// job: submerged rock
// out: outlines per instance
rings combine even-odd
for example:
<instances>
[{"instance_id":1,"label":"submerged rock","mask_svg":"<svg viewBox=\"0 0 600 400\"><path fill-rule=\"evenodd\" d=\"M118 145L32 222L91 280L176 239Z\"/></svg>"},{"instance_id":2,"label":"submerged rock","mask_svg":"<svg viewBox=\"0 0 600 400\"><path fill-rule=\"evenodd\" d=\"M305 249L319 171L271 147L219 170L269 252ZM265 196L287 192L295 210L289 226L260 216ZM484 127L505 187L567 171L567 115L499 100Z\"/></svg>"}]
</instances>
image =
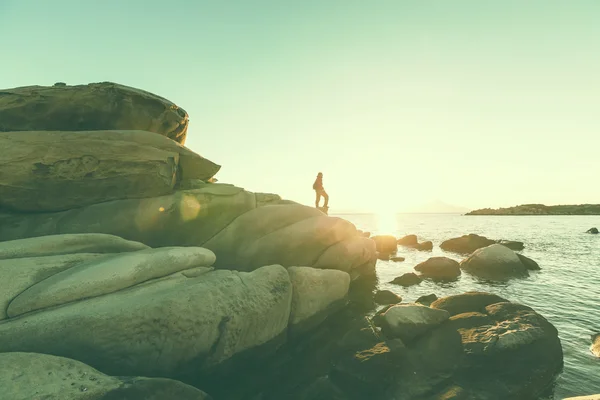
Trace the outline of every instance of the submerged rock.
<instances>
[{"instance_id":1,"label":"submerged rock","mask_svg":"<svg viewBox=\"0 0 600 400\"><path fill-rule=\"evenodd\" d=\"M140 131L120 131L64 132L30 131L26 132L0 132L0 142L10 150L0 153L0 164L4 166L0 171L0 207L18 211L40 212L61 211L119 199L155 197L172 193L182 179L197 179L206 180L214 176L221 167L173 141L150 132Z\"/></svg>"},{"instance_id":2,"label":"submerged rock","mask_svg":"<svg viewBox=\"0 0 600 400\"><path fill-rule=\"evenodd\" d=\"M85 131L108 130L141 130L156 133L183 144L184 145L189 121L187 112L166 99L145 91L109 82L75 86L57 85L51 87L31 86L0 90L0 131Z\"/></svg>"},{"instance_id":3,"label":"submerged rock","mask_svg":"<svg viewBox=\"0 0 600 400\"><path fill-rule=\"evenodd\" d=\"M388 290L378 290L374 295L373 299L377 303L382 305L395 304L399 303L402 301L402 297Z\"/></svg>"},{"instance_id":4,"label":"submerged rock","mask_svg":"<svg viewBox=\"0 0 600 400\"><path fill-rule=\"evenodd\" d=\"M420 276L424 278L428 278L433 280L448 281L456 280L460 275L460 264L456 261L446 257L432 257L427 260L418 264L413 268L420 273Z\"/></svg>"},{"instance_id":5,"label":"submerged rock","mask_svg":"<svg viewBox=\"0 0 600 400\"><path fill-rule=\"evenodd\" d=\"M468 254L473 252L478 249L489 246L496 243L495 241L479 235L474 234L470 234L455 238L449 239L441 243L440 248L446 251L464 254Z\"/></svg>"},{"instance_id":6,"label":"submerged rock","mask_svg":"<svg viewBox=\"0 0 600 400\"><path fill-rule=\"evenodd\" d=\"M499 244L493 244L493 245L483 248L477 250L466 259L460 263L461 269L479 278L490 280L504 280L516 277L524 277L529 275L525 266L515 252Z\"/></svg>"},{"instance_id":7,"label":"submerged rock","mask_svg":"<svg viewBox=\"0 0 600 400\"><path fill-rule=\"evenodd\" d=\"M174 380L162 378L140 378L136 377L120 378L108 376L85 364L71 359L44 354L16 352L0 353L0 386L3 398L14 400L49 399L74 400L127 400L142 399L165 400L175 399L186 400L212 400L207 394L193 387Z\"/></svg>"},{"instance_id":8,"label":"submerged rock","mask_svg":"<svg viewBox=\"0 0 600 400\"><path fill-rule=\"evenodd\" d=\"M419 276L413 273L406 273L401 276L396 278L389 283L400 285L406 287L414 285L419 284L422 280Z\"/></svg>"}]
</instances>

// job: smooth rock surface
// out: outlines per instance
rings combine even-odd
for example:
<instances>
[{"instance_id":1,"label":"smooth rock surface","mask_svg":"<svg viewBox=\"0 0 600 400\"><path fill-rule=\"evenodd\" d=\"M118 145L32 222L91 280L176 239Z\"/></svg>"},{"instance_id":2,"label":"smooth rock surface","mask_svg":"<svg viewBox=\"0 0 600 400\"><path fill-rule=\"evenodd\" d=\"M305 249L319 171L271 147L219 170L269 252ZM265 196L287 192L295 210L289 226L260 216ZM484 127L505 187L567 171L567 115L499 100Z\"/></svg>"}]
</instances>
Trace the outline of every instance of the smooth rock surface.
<instances>
[{"instance_id":1,"label":"smooth rock surface","mask_svg":"<svg viewBox=\"0 0 600 400\"><path fill-rule=\"evenodd\" d=\"M0 131L70 131L123 130L142 130L156 133L183 144L185 140L189 121L187 112L170 101L146 91L110 82L103 82L77 86L57 85L51 87L39 86L31 86L0 90Z\"/></svg>"},{"instance_id":2,"label":"smooth rock surface","mask_svg":"<svg viewBox=\"0 0 600 400\"><path fill-rule=\"evenodd\" d=\"M197 374L214 367L243 351L262 345L282 335L288 326L292 296L292 287L287 270L280 266L274 265L260 268L250 274L231 271L214 271L196 276L185 271L129 289L44 310L0 323L0 352L18 351L51 353L81 361L112 375L169 377L180 371L193 371Z\"/></svg>"},{"instance_id":3,"label":"smooth rock surface","mask_svg":"<svg viewBox=\"0 0 600 400\"><path fill-rule=\"evenodd\" d=\"M430 306L432 303L438 299L437 295L433 294L425 295L421 296L415 300L415 303L421 304L426 306Z\"/></svg>"},{"instance_id":4,"label":"smooth rock surface","mask_svg":"<svg viewBox=\"0 0 600 400\"><path fill-rule=\"evenodd\" d=\"M8 317L14 317L25 313L74 301L103 295L118 291L150 280L163 277L179 271L200 267L209 267L215 262L216 256L209 250L197 247L167 247L113 255L94 259L57 273L34 285L25 290L13 299L7 310Z\"/></svg>"},{"instance_id":5,"label":"smooth rock surface","mask_svg":"<svg viewBox=\"0 0 600 400\"><path fill-rule=\"evenodd\" d=\"M416 235L410 234L412 235L407 235L397 240L397 244L399 245L406 246L412 246L418 244L418 239Z\"/></svg>"},{"instance_id":6,"label":"smooth rock surface","mask_svg":"<svg viewBox=\"0 0 600 400\"><path fill-rule=\"evenodd\" d=\"M517 255L527 270L539 270L541 269L538 263L531 259L521 254L517 253Z\"/></svg>"},{"instance_id":7,"label":"smooth rock surface","mask_svg":"<svg viewBox=\"0 0 600 400\"><path fill-rule=\"evenodd\" d=\"M396 304L402 302L402 297L388 290L379 290L373 295L373 300L377 303L383 305Z\"/></svg>"},{"instance_id":8,"label":"smooth rock surface","mask_svg":"<svg viewBox=\"0 0 600 400\"><path fill-rule=\"evenodd\" d=\"M524 249L524 243L519 241L503 240L498 240L497 243L509 248L510 249L515 251L519 251Z\"/></svg>"},{"instance_id":9,"label":"smooth rock surface","mask_svg":"<svg viewBox=\"0 0 600 400\"><path fill-rule=\"evenodd\" d=\"M413 273L406 273L401 276L396 278L389 283L400 285L406 287L414 285L419 284L422 280L419 276Z\"/></svg>"},{"instance_id":10,"label":"smooth rock surface","mask_svg":"<svg viewBox=\"0 0 600 400\"><path fill-rule=\"evenodd\" d=\"M524 277L529 275L525 266L515 252L499 244L493 244L493 245L483 248L477 250L466 259L460 263L461 269L479 278L490 280L504 280L516 277Z\"/></svg>"},{"instance_id":11,"label":"smooth rock surface","mask_svg":"<svg viewBox=\"0 0 600 400\"><path fill-rule=\"evenodd\" d=\"M445 321L449 319L450 315L447 311L443 310L430 308L419 304L401 304L390 307L383 315L383 332L390 337L397 337L401 339L405 342L411 340Z\"/></svg>"},{"instance_id":12,"label":"smooth rock surface","mask_svg":"<svg viewBox=\"0 0 600 400\"><path fill-rule=\"evenodd\" d=\"M348 293L350 282L350 277L346 272L335 270L323 270L307 267L289 267L288 271L292 285L292 296L291 311L289 323L293 326L306 321L311 318L317 317L324 314L331 310L332 306L344 300Z\"/></svg>"},{"instance_id":13,"label":"smooth rock surface","mask_svg":"<svg viewBox=\"0 0 600 400\"><path fill-rule=\"evenodd\" d=\"M0 320L8 318L7 311L9 305L12 300L20 294L36 284L60 272L91 260L106 256L102 254L78 253L76 254L46 256L22 258L0 260Z\"/></svg>"},{"instance_id":14,"label":"smooth rock surface","mask_svg":"<svg viewBox=\"0 0 600 400\"><path fill-rule=\"evenodd\" d=\"M118 199L155 197L172 193L181 179L196 179L207 180L217 173L221 167L165 137L146 131L87 131L69 132L29 131L25 132L0 132L0 147L11 150L0 152L0 207L18 211L41 212L60 211Z\"/></svg>"},{"instance_id":15,"label":"smooth rock surface","mask_svg":"<svg viewBox=\"0 0 600 400\"><path fill-rule=\"evenodd\" d=\"M71 359L44 354L16 352L0 353L0 386L3 399L12 400L112 400L169 400L173 399L184 400L211 400L209 395L193 387L174 380L161 378L119 378L108 376L85 364Z\"/></svg>"},{"instance_id":16,"label":"smooth rock surface","mask_svg":"<svg viewBox=\"0 0 600 400\"><path fill-rule=\"evenodd\" d=\"M480 248L486 247L496 243L495 241L479 235L474 234L470 234L455 238L449 239L441 243L440 248L443 250L457 253L466 254L471 253Z\"/></svg>"},{"instance_id":17,"label":"smooth rock surface","mask_svg":"<svg viewBox=\"0 0 600 400\"><path fill-rule=\"evenodd\" d=\"M51 234L47 236L31 237L31 238L11 240L0 242L0 260L8 259L72 254L83 253L113 253L132 252L150 248L142 243L126 240L120 237L108 234L94 233L87 233L85 234Z\"/></svg>"},{"instance_id":18,"label":"smooth rock surface","mask_svg":"<svg viewBox=\"0 0 600 400\"><path fill-rule=\"evenodd\" d=\"M420 273L421 277L428 278L433 280L446 281L456 280L460 275L460 264L455 260L445 257L432 257L427 260L416 265L414 269Z\"/></svg>"},{"instance_id":19,"label":"smooth rock surface","mask_svg":"<svg viewBox=\"0 0 600 400\"><path fill-rule=\"evenodd\" d=\"M433 308L445 310L449 312L451 316L457 315L462 313L477 312L481 313L485 312L485 308L489 305L502 302L507 302L507 300L499 296L493 294L482 292L467 292L458 295L443 297L433 302L430 306Z\"/></svg>"}]
</instances>

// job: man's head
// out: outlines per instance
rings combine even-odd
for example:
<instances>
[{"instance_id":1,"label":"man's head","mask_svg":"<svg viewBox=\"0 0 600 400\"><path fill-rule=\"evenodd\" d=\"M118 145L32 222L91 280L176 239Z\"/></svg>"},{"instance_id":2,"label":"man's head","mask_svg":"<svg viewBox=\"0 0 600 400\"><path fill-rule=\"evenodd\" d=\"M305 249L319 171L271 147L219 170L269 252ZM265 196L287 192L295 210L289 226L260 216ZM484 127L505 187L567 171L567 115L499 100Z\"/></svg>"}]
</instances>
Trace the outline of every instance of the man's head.
<instances>
[{"instance_id":1,"label":"man's head","mask_svg":"<svg viewBox=\"0 0 600 400\"><path fill-rule=\"evenodd\" d=\"M323 176L322 172L319 172L317 176L318 177L322 177Z\"/></svg>"}]
</instances>

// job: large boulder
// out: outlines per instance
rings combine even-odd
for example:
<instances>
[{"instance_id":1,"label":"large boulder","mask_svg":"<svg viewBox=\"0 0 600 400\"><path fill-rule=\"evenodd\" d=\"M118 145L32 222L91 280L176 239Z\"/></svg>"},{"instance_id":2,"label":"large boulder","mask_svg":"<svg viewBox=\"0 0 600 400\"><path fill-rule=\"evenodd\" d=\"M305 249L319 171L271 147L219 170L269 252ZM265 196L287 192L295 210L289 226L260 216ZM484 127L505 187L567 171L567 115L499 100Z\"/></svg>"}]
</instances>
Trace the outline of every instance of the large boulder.
<instances>
[{"instance_id":1,"label":"large boulder","mask_svg":"<svg viewBox=\"0 0 600 400\"><path fill-rule=\"evenodd\" d=\"M516 277L523 277L529 275L527 269L515 252L504 246L499 244L493 244L493 245L483 248L477 250L466 259L460 263L461 269L479 278L489 280L504 280Z\"/></svg>"},{"instance_id":2,"label":"large boulder","mask_svg":"<svg viewBox=\"0 0 600 400\"><path fill-rule=\"evenodd\" d=\"M154 197L173 193L180 181L190 179L209 180L221 167L165 137L144 131L117 131L67 132L29 131L25 132L0 132L0 140L6 150L0 153L0 206L11 210L37 212L60 211L118 199Z\"/></svg>"},{"instance_id":3,"label":"large boulder","mask_svg":"<svg viewBox=\"0 0 600 400\"><path fill-rule=\"evenodd\" d=\"M170 101L145 91L109 82L75 86L57 85L51 87L31 86L0 90L0 131L84 131L107 130L142 130L160 134L184 145L189 121L187 112Z\"/></svg>"},{"instance_id":4,"label":"large boulder","mask_svg":"<svg viewBox=\"0 0 600 400\"><path fill-rule=\"evenodd\" d=\"M286 268L276 265L262 267L250 273L231 271L218 271L206 272L205 268L188 269L108 294L47 308L0 323L0 352L14 351L48 353L79 360L112 375L147 376L170 377L181 371L192 371L196 374L213 369L241 353L283 337L287 328L291 309L292 285ZM95 271L97 277L101 276L100 271Z\"/></svg>"},{"instance_id":5,"label":"large boulder","mask_svg":"<svg viewBox=\"0 0 600 400\"><path fill-rule=\"evenodd\" d=\"M382 324L383 332L389 337L396 337L401 339L405 342L409 341L424 333L448 319L450 315L447 311L428 307L418 304L400 304L390 307L382 316Z\"/></svg>"},{"instance_id":6,"label":"large boulder","mask_svg":"<svg viewBox=\"0 0 600 400\"><path fill-rule=\"evenodd\" d=\"M292 285L292 298L290 320L289 319L290 328L296 331L300 329L305 330L313 327L319 324L327 315L343 305L349 290L350 280L350 276L346 272L335 270L323 270L306 267L289 267L288 271Z\"/></svg>"},{"instance_id":7,"label":"large boulder","mask_svg":"<svg viewBox=\"0 0 600 400\"><path fill-rule=\"evenodd\" d=\"M97 232L115 235L140 242L152 247L179 246L200 246L211 250L218 256L214 267L249 271L270 264L280 264L286 267L301 265L324 269L338 269L349 273L353 279L366 274L375 274L375 245L373 241L358 234L354 225L340 218L326 216L314 208L288 202L273 202L257 207L257 196L238 187L222 184L211 184L198 189L178 191L171 195L142 199L117 200L56 213L18 214L0 214L0 240L8 240L62 233L78 233Z\"/></svg>"},{"instance_id":8,"label":"large boulder","mask_svg":"<svg viewBox=\"0 0 600 400\"><path fill-rule=\"evenodd\" d=\"M377 235L370 238L375 242L377 251L384 254L389 254L396 253L397 249L397 242L395 237L391 235Z\"/></svg>"},{"instance_id":9,"label":"large boulder","mask_svg":"<svg viewBox=\"0 0 600 400\"><path fill-rule=\"evenodd\" d=\"M455 260L445 257L432 257L427 260L416 265L414 269L419 272L421 277L441 281L449 281L456 280L460 275L460 264Z\"/></svg>"},{"instance_id":10,"label":"large boulder","mask_svg":"<svg viewBox=\"0 0 600 400\"><path fill-rule=\"evenodd\" d=\"M592 336L592 342L591 351L596 357L600 357L600 333L599 333Z\"/></svg>"},{"instance_id":11,"label":"large boulder","mask_svg":"<svg viewBox=\"0 0 600 400\"><path fill-rule=\"evenodd\" d=\"M433 308L445 310L452 316L464 313L478 312L480 313L485 312L486 307L489 305L502 302L507 302L507 300L499 296L493 294L482 292L468 292L458 295L450 296L438 299L432 302L430 306Z\"/></svg>"},{"instance_id":12,"label":"large boulder","mask_svg":"<svg viewBox=\"0 0 600 400\"><path fill-rule=\"evenodd\" d=\"M486 247L496 243L495 241L479 235L474 234L470 234L455 238L449 239L441 243L440 248L446 251L464 254L469 254L480 248Z\"/></svg>"},{"instance_id":13,"label":"large boulder","mask_svg":"<svg viewBox=\"0 0 600 400\"><path fill-rule=\"evenodd\" d=\"M168 400L172 399L189 400L211 400L209 395L193 387L174 380L162 378L120 378L108 376L85 364L71 359L44 354L17 352L0 353L0 387L2 391L2 398L13 400L52 399L71 400L136 400L140 399L155 400Z\"/></svg>"}]
</instances>

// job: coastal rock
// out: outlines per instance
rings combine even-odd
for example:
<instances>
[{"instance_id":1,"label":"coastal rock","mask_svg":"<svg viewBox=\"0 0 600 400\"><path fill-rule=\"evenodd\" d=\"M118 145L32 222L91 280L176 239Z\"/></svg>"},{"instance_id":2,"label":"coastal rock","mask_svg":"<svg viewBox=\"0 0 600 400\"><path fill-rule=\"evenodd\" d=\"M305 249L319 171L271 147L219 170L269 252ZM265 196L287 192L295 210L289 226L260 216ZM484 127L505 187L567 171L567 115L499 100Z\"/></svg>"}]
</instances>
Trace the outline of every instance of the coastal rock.
<instances>
[{"instance_id":1,"label":"coastal rock","mask_svg":"<svg viewBox=\"0 0 600 400\"><path fill-rule=\"evenodd\" d=\"M110 253L130 252L148 249L148 246L138 242L129 241L117 236L107 234L95 233L88 233L84 234L60 234L22 239L10 240L0 242L0 260L19 258L36 257L85 253L99 253L103 254Z\"/></svg>"},{"instance_id":2,"label":"coastal rock","mask_svg":"<svg viewBox=\"0 0 600 400\"><path fill-rule=\"evenodd\" d=\"M598 234L599 232L600 231L596 228L594 227L586 231L586 233L593 234Z\"/></svg>"},{"instance_id":3,"label":"coastal rock","mask_svg":"<svg viewBox=\"0 0 600 400\"><path fill-rule=\"evenodd\" d=\"M400 285L406 287L419 284L422 280L419 276L413 273L406 273L401 276L396 278L389 283Z\"/></svg>"},{"instance_id":4,"label":"coastal rock","mask_svg":"<svg viewBox=\"0 0 600 400\"><path fill-rule=\"evenodd\" d=\"M3 398L14 400L49 399L74 400L147 399L158 400L178 399L183 400L211 400L209 395L193 387L174 380L162 378L119 378L108 376L85 364L71 359L44 354L16 352L10 353L0 353L0 386Z\"/></svg>"},{"instance_id":5,"label":"coastal rock","mask_svg":"<svg viewBox=\"0 0 600 400\"><path fill-rule=\"evenodd\" d=\"M515 251L519 251L524 249L524 243L519 241L502 240L498 240L497 243L509 248L510 249Z\"/></svg>"},{"instance_id":6,"label":"coastal rock","mask_svg":"<svg viewBox=\"0 0 600 400\"><path fill-rule=\"evenodd\" d=\"M401 304L390 307L382 316L383 332L389 337L397 337L401 339L405 342L409 341L447 320L451 316L447 311L428 307L418 304Z\"/></svg>"},{"instance_id":7,"label":"coastal rock","mask_svg":"<svg viewBox=\"0 0 600 400\"><path fill-rule=\"evenodd\" d=\"M378 235L370 237L375 242L377 251L381 253L388 254L396 253L397 249L397 245L396 238L390 235Z\"/></svg>"},{"instance_id":8,"label":"coastal rock","mask_svg":"<svg viewBox=\"0 0 600 400\"><path fill-rule=\"evenodd\" d=\"M81 300L22 316L0 324L0 352L43 352L76 359L114 376L171 376L179 371L208 371L242 352L267 343L283 335L288 325L292 298L292 285L286 268L276 265L261 267L250 273L231 271L214 271L198 275L192 270L182 271L169 276L102 296Z\"/></svg>"},{"instance_id":9,"label":"coastal rock","mask_svg":"<svg viewBox=\"0 0 600 400\"><path fill-rule=\"evenodd\" d=\"M75 86L57 85L51 87L31 86L0 90L0 131L86 131L109 130L142 130L159 134L182 144L185 142L189 119L186 111L167 100L148 92L134 88L109 82Z\"/></svg>"},{"instance_id":10,"label":"coastal rock","mask_svg":"<svg viewBox=\"0 0 600 400\"><path fill-rule=\"evenodd\" d=\"M399 303L402 301L402 297L399 296L391 291L387 290L378 290L374 295L373 299L376 303L384 305L395 304Z\"/></svg>"},{"instance_id":11,"label":"coastal rock","mask_svg":"<svg viewBox=\"0 0 600 400\"><path fill-rule=\"evenodd\" d=\"M538 263L531 259L523 255L517 253L517 255L527 270L539 270L541 269Z\"/></svg>"},{"instance_id":12,"label":"coastal rock","mask_svg":"<svg viewBox=\"0 0 600 400\"><path fill-rule=\"evenodd\" d=\"M466 259L460 263L461 269L479 278L490 280L504 280L516 277L521 277L528 276L527 269L515 252L500 244L493 244L493 245L483 248L477 250Z\"/></svg>"},{"instance_id":13,"label":"coastal rock","mask_svg":"<svg viewBox=\"0 0 600 400\"><path fill-rule=\"evenodd\" d=\"M0 207L18 211L40 212L59 211L120 199L155 197L172 193L180 180L191 179L207 180L216 174L221 167L167 138L150 132L140 131L86 131L68 132L29 131L25 132L0 132L0 143L10 151L0 152L0 163L4 166L0 171Z\"/></svg>"},{"instance_id":14,"label":"coastal rock","mask_svg":"<svg viewBox=\"0 0 600 400\"><path fill-rule=\"evenodd\" d=\"M292 285L292 298L290 320L289 319L290 328L297 330L300 324L304 325L303 329L317 325L331 313L344 304L349 289L350 281L350 277L346 272L335 270L323 270L306 267L289 267L288 271Z\"/></svg>"},{"instance_id":15,"label":"coastal rock","mask_svg":"<svg viewBox=\"0 0 600 400\"><path fill-rule=\"evenodd\" d=\"M415 303L420 304L427 306L429 306L435 301L438 299L437 295L436 295L432 293L432 294L421 296L415 301Z\"/></svg>"},{"instance_id":16,"label":"coastal rock","mask_svg":"<svg viewBox=\"0 0 600 400\"><path fill-rule=\"evenodd\" d=\"M489 246L496 243L494 240L489 239L485 237L474 234L470 234L468 235L464 235L460 237L447 240L441 243L440 248L446 251L464 254L469 254L473 252L478 249Z\"/></svg>"},{"instance_id":17,"label":"coastal rock","mask_svg":"<svg viewBox=\"0 0 600 400\"><path fill-rule=\"evenodd\" d=\"M418 244L418 240L416 235L410 234L412 235L407 235L397 240L397 244L399 245L406 246L411 246L416 245Z\"/></svg>"},{"instance_id":18,"label":"coastal rock","mask_svg":"<svg viewBox=\"0 0 600 400\"><path fill-rule=\"evenodd\" d=\"M431 251L433 248L433 243L430 241L424 241L426 242L419 243L410 247L420 251Z\"/></svg>"},{"instance_id":19,"label":"coastal rock","mask_svg":"<svg viewBox=\"0 0 600 400\"><path fill-rule=\"evenodd\" d=\"M591 351L596 357L600 357L600 333L597 334L593 335L592 336L592 342Z\"/></svg>"},{"instance_id":20,"label":"coastal rock","mask_svg":"<svg viewBox=\"0 0 600 400\"><path fill-rule=\"evenodd\" d=\"M7 310L8 317L13 317L33 311L79 300L103 295L115 292L150 280L160 278L184 270L201 267L210 267L215 261L215 255L209 250L197 247L169 247L157 249L150 249L95 258L57 273L28 288L12 299Z\"/></svg>"},{"instance_id":21,"label":"coastal rock","mask_svg":"<svg viewBox=\"0 0 600 400\"><path fill-rule=\"evenodd\" d=\"M377 253L377 259L380 260L385 261L389 261L390 259L390 255L387 253Z\"/></svg>"},{"instance_id":22,"label":"coastal rock","mask_svg":"<svg viewBox=\"0 0 600 400\"><path fill-rule=\"evenodd\" d=\"M452 316L464 313L477 312L481 313L485 312L485 308L489 305L502 302L507 302L507 300L499 296L493 294L482 292L467 292L462 294L441 298L431 303L430 307L433 308L445 310Z\"/></svg>"},{"instance_id":23,"label":"coastal rock","mask_svg":"<svg viewBox=\"0 0 600 400\"><path fill-rule=\"evenodd\" d=\"M394 257L390 257L390 261L397 262L401 262L405 261L405 258L404 257L396 256Z\"/></svg>"},{"instance_id":24,"label":"coastal rock","mask_svg":"<svg viewBox=\"0 0 600 400\"><path fill-rule=\"evenodd\" d=\"M441 281L449 281L456 280L460 275L460 264L455 260L445 257L432 257L427 260L416 265L414 269L419 272L421 277Z\"/></svg>"}]
</instances>

